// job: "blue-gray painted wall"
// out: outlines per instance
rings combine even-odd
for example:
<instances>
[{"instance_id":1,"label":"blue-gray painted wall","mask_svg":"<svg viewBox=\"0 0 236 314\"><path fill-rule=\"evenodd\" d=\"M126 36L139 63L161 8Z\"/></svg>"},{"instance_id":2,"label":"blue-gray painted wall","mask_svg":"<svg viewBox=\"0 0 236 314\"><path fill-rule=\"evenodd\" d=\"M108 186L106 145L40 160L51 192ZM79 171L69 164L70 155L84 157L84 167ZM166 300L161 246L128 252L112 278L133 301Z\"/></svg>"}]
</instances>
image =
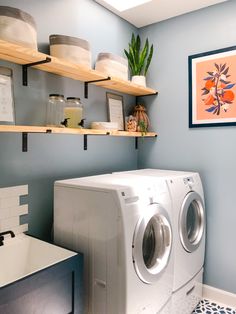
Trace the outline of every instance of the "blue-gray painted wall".
<instances>
[{"instance_id":1,"label":"blue-gray painted wall","mask_svg":"<svg viewBox=\"0 0 236 314\"><path fill-rule=\"evenodd\" d=\"M145 98L153 128L159 135L158 140L140 141L138 154L134 149L134 139L98 137L89 137L88 151L83 151L82 136L29 134L29 153L21 153L21 134L1 134L0 165L0 187L21 184L29 184L29 217L30 233L45 239L49 238L52 221L52 209L53 183L55 179L109 172L115 170L122 170L149 167L168 169L191 170L200 172L205 190L208 225L206 255L205 283L236 293L236 252L234 248L236 212L235 207L235 154L234 139L235 127L188 129L188 70L187 57L192 54L235 45L236 37L235 0L171 19L139 30L144 39L147 35L156 49L148 77L148 85L159 90L158 97ZM48 52L48 36L53 33L76 36L90 40L94 62L98 52L105 51L121 54L135 28L103 8L91 0L62 0L38 1L34 0L6 1L1 0L0 4L14 6L27 11L35 17L38 28L38 39L40 51ZM16 120L18 124L40 125L44 123L47 97L49 93L58 92L63 93L67 96L80 96L84 105L87 122L106 119L105 90L91 86L88 100L83 99L83 85L79 82L34 70L29 71L29 87L22 87L21 82L21 71L19 66L1 61L0 64L12 67L14 71L14 88L16 103ZM134 102L134 97L124 96L127 113Z\"/></svg>"},{"instance_id":2,"label":"blue-gray painted wall","mask_svg":"<svg viewBox=\"0 0 236 314\"><path fill-rule=\"evenodd\" d=\"M52 225L53 193L53 182L58 179L83 176L133 168L137 169L137 153L133 139L113 137L88 137L88 151L83 151L83 137L74 135L42 134L29 134L29 150L26 154L21 151L21 134L0 134L0 187L22 184L29 184L29 215L28 220L30 233L43 239L49 239ZM48 53L48 38L50 34L61 34L84 38L90 42L94 64L98 53L104 51L122 55L133 31L137 32L135 28L91 0L61 0L39 1L35 0L7 1L1 0L0 5L6 5L19 8L29 13L35 18L38 31L38 40L40 51ZM16 118L16 123L23 125L41 125L45 123L46 105L49 93L60 93L66 96L79 96L84 106L87 127L93 121L107 121L106 90L93 86L89 86L89 98L84 100L83 91L83 83L32 69L29 70L29 87L22 86L21 67L15 64L0 61L0 65L5 65L13 68ZM125 109L127 113L134 104L136 98L124 95Z\"/></svg>"},{"instance_id":3,"label":"blue-gray painted wall","mask_svg":"<svg viewBox=\"0 0 236 314\"><path fill-rule=\"evenodd\" d=\"M158 132L159 136L157 141L153 143L143 142L139 151L139 157L138 167L143 168L148 167L168 169L199 171L204 185L207 216L206 262L204 282L209 285L236 293L236 252L235 248L236 230L235 226L236 218L236 199L235 186L236 165L235 161L236 151L235 143L236 133L236 126L188 129L188 56L199 53L236 45L236 1L229 1L222 4L217 5L155 24L141 29L141 34L145 39L146 35L155 44L156 52L149 74L149 85L159 90L158 98L153 98L148 105L153 129Z\"/></svg>"}]
</instances>

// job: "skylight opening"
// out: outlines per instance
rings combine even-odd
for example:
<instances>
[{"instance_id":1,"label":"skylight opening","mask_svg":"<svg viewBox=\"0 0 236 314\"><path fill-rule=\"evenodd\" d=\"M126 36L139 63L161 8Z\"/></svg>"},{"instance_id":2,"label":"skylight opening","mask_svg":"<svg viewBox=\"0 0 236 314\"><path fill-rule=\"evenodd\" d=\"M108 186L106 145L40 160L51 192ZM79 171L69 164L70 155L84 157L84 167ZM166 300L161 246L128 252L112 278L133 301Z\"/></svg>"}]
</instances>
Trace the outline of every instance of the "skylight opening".
<instances>
[{"instance_id":1,"label":"skylight opening","mask_svg":"<svg viewBox=\"0 0 236 314\"><path fill-rule=\"evenodd\" d=\"M104 2L106 3L117 10L121 12L125 11L129 9L133 8L148 2L150 2L153 0L103 0L98 2Z\"/></svg>"}]
</instances>

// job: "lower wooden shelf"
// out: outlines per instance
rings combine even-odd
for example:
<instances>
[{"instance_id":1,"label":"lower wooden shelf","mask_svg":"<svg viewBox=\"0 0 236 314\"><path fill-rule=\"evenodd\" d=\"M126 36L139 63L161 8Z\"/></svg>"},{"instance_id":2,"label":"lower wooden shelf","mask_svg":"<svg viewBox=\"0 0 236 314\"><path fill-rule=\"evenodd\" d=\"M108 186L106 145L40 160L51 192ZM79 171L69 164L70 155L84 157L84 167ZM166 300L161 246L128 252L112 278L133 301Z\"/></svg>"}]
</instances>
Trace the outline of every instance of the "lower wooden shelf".
<instances>
[{"instance_id":1,"label":"lower wooden shelf","mask_svg":"<svg viewBox=\"0 0 236 314\"><path fill-rule=\"evenodd\" d=\"M125 131L103 130L87 129L65 128L56 127L44 126L33 126L13 125L1 125L0 128L0 133L6 132L25 133L43 133L64 134L68 134L89 135L107 135L111 136L130 137L156 137L157 135L156 133L152 132L143 133L141 132L129 132Z\"/></svg>"},{"instance_id":2,"label":"lower wooden shelf","mask_svg":"<svg viewBox=\"0 0 236 314\"><path fill-rule=\"evenodd\" d=\"M157 133L151 132L141 133L143 132L135 132L119 131L109 131L110 134L109 135L113 136L130 137L157 137Z\"/></svg>"},{"instance_id":3,"label":"lower wooden shelf","mask_svg":"<svg viewBox=\"0 0 236 314\"><path fill-rule=\"evenodd\" d=\"M153 132L142 133L140 132L130 132L124 131L104 130L85 129L67 128L53 127L43 126L34 126L12 125L0 125L0 133L22 133L22 152L28 152L28 133L34 133L55 134L59 134L84 135L84 150L87 150L88 144L88 138L87 140L88 135L98 135L127 137L131 137L135 138L135 148L138 149L138 138L153 137L157 137L157 134Z\"/></svg>"}]
</instances>

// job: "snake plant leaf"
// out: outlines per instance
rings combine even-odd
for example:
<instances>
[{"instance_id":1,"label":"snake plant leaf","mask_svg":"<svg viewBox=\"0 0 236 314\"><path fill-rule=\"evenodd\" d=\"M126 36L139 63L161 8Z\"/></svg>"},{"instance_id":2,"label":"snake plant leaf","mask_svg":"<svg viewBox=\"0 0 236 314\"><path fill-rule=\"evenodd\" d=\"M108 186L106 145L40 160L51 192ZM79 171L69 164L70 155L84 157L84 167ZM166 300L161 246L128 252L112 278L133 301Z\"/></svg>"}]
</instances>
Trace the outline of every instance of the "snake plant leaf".
<instances>
[{"instance_id":1,"label":"snake plant leaf","mask_svg":"<svg viewBox=\"0 0 236 314\"><path fill-rule=\"evenodd\" d=\"M141 44L140 36L138 34L137 37L135 47L135 59L137 65L139 63L139 59Z\"/></svg>"},{"instance_id":2,"label":"snake plant leaf","mask_svg":"<svg viewBox=\"0 0 236 314\"><path fill-rule=\"evenodd\" d=\"M136 42L134 33L132 33L131 43L132 47L135 47L135 42Z\"/></svg>"},{"instance_id":3,"label":"snake plant leaf","mask_svg":"<svg viewBox=\"0 0 236 314\"><path fill-rule=\"evenodd\" d=\"M145 44L145 45L147 48L147 54L149 50L149 42L147 37Z\"/></svg>"},{"instance_id":4,"label":"snake plant leaf","mask_svg":"<svg viewBox=\"0 0 236 314\"><path fill-rule=\"evenodd\" d=\"M128 60L129 66L133 74L134 70L135 72L134 66L134 62L132 58L132 56L128 51L124 49L124 52Z\"/></svg>"},{"instance_id":5,"label":"snake plant leaf","mask_svg":"<svg viewBox=\"0 0 236 314\"><path fill-rule=\"evenodd\" d=\"M131 56L130 59L133 65L134 72L132 73L136 73L133 75L137 75L138 68L138 64L136 63L135 54L135 49L134 51L133 47L130 46L129 48L130 56Z\"/></svg>"},{"instance_id":6,"label":"snake plant leaf","mask_svg":"<svg viewBox=\"0 0 236 314\"><path fill-rule=\"evenodd\" d=\"M153 49L154 51L153 47L153 43L152 46L151 45L149 56L148 55L146 66L144 72L145 77L146 75L151 62L153 54Z\"/></svg>"},{"instance_id":7,"label":"snake plant leaf","mask_svg":"<svg viewBox=\"0 0 236 314\"><path fill-rule=\"evenodd\" d=\"M125 49L124 48L124 52L127 58L128 60L129 58L129 54L127 50Z\"/></svg>"},{"instance_id":8,"label":"snake plant leaf","mask_svg":"<svg viewBox=\"0 0 236 314\"><path fill-rule=\"evenodd\" d=\"M133 63L132 57L129 52L125 49L124 48L124 52L127 58L129 63Z\"/></svg>"},{"instance_id":9,"label":"snake plant leaf","mask_svg":"<svg viewBox=\"0 0 236 314\"><path fill-rule=\"evenodd\" d=\"M144 46L144 47L140 54L140 57L138 69L139 75L140 75L144 66L145 61L148 53L148 48L149 44L147 39Z\"/></svg>"},{"instance_id":10,"label":"snake plant leaf","mask_svg":"<svg viewBox=\"0 0 236 314\"><path fill-rule=\"evenodd\" d=\"M136 51L139 53L141 46L141 42L140 37L141 36L137 35L136 44Z\"/></svg>"},{"instance_id":11,"label":"snake plant leaf","mask_svg":"<svg viewBox=\"0 0 236 314\"><path fill-rule=\"evenodd\" d=\"M144 46L143 50L141 51L140 58L140 62L146 61L144 60L146 59L148 52L149 48L149 44L148 39L147 39Z\"/></svg>"},{"instance_id":12,"label":"snake plant leaf","mask_svg":"<svg viewBox=\"0 0 236 314\"><path fill-rule=\"evenodd\" d=\"M149 44L148 37L146 40L143 48L141 48L141 40L139 35L136 36L133 32L132 35L131 40L128 46L128 50L124 49L124 52L128 60L128 62L132 75L141 75L142 72L146 75L148 69L153 55L153 44L149 52Z\"/></svg>"},{"instance_id":13,"label":"snake plant leaf","mask_svg":"<svg viewBox=\"0 0 236 314\"><path fill-rule=\"evenodd\" d=\"M129 46L129 54L130 58L129 56L131 62L134 63L135 62L135 58L132 46L131 45L130 43Z\"/></svg>"}]
</instances>

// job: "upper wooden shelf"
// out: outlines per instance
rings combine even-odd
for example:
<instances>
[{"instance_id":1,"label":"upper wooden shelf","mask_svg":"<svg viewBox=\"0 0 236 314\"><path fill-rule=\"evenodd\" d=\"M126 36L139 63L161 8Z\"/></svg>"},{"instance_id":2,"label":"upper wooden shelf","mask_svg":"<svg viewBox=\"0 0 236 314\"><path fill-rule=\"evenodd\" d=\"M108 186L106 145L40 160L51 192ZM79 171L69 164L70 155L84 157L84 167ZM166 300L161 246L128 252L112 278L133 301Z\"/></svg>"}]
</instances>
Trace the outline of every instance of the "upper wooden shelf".
<instances>
[{"instance_id":1,"label":"upper wooden shelf","mask_svg":"<svg viewBox=\"0 0 236 314\"><path fill-rule=\"evenodd\" d=\"M32 49L21 46L2 40L0 40L0 59L6 60L15 63L19 64L24 65L40 61L46 60L46 58L51 58L51 62L33 66L38 69L55 74L73 79L78 80L85 82L95 81L109 79L106 75L98 71L79 65L45 54ZM146 88L138 85L131 82L111 77L110 79L105 81L99 82L93 82L93 84L109 89L132 95L139 96L157 94L157 91L150 88Z\"/></svg>"},{"instance_id":2,"label":"upper wooden shelf","mask_svg":"<svg viewBox=\"0 0 236 314\"><path fill-rule=\"evenodd\" d=\"M59 59L26 47L21 46L1 40L0 41L0 59L6 60L15 63L23 65L40 61L44 60L48 57L51 58L51 62L39 65L33 66L36 68L44 71L82 81L89 81L94 80L105 79L107 76L99 72L79 65L73 64L65 60Z\"/></svg>"},{"instance_id":3,"label":"upper wooden shelf","mask_svg":"<svg viewBox=\"0 0 236 314\"><path fill-rule=\"evenodd\" d=\"M98 86L100 86L104 88L109 89L136 96L139 96L154 95L158 92L150 88L135 84L130 81L121 80L121 79L113 77L109 80L98 82L93 83Z\"/></svg>"},{"instance_id":4,"label":"upper wooden shelf","mask_svg":"<svg viewBox=\"0 0 236 314\"><path fill-rule=\"evenodd\" d=\"M135 132L119 131L105 130L87 129L65 128L56 127L42 126L33 126L11 125L0 125L0 132L21 133L44 133L63 134L67 134L88 135L105 135L127 137L156 137L157 135L156 133L152 132L148 132L145 134L140 133L142 132Z\"/></svg>"}]
</instances>

